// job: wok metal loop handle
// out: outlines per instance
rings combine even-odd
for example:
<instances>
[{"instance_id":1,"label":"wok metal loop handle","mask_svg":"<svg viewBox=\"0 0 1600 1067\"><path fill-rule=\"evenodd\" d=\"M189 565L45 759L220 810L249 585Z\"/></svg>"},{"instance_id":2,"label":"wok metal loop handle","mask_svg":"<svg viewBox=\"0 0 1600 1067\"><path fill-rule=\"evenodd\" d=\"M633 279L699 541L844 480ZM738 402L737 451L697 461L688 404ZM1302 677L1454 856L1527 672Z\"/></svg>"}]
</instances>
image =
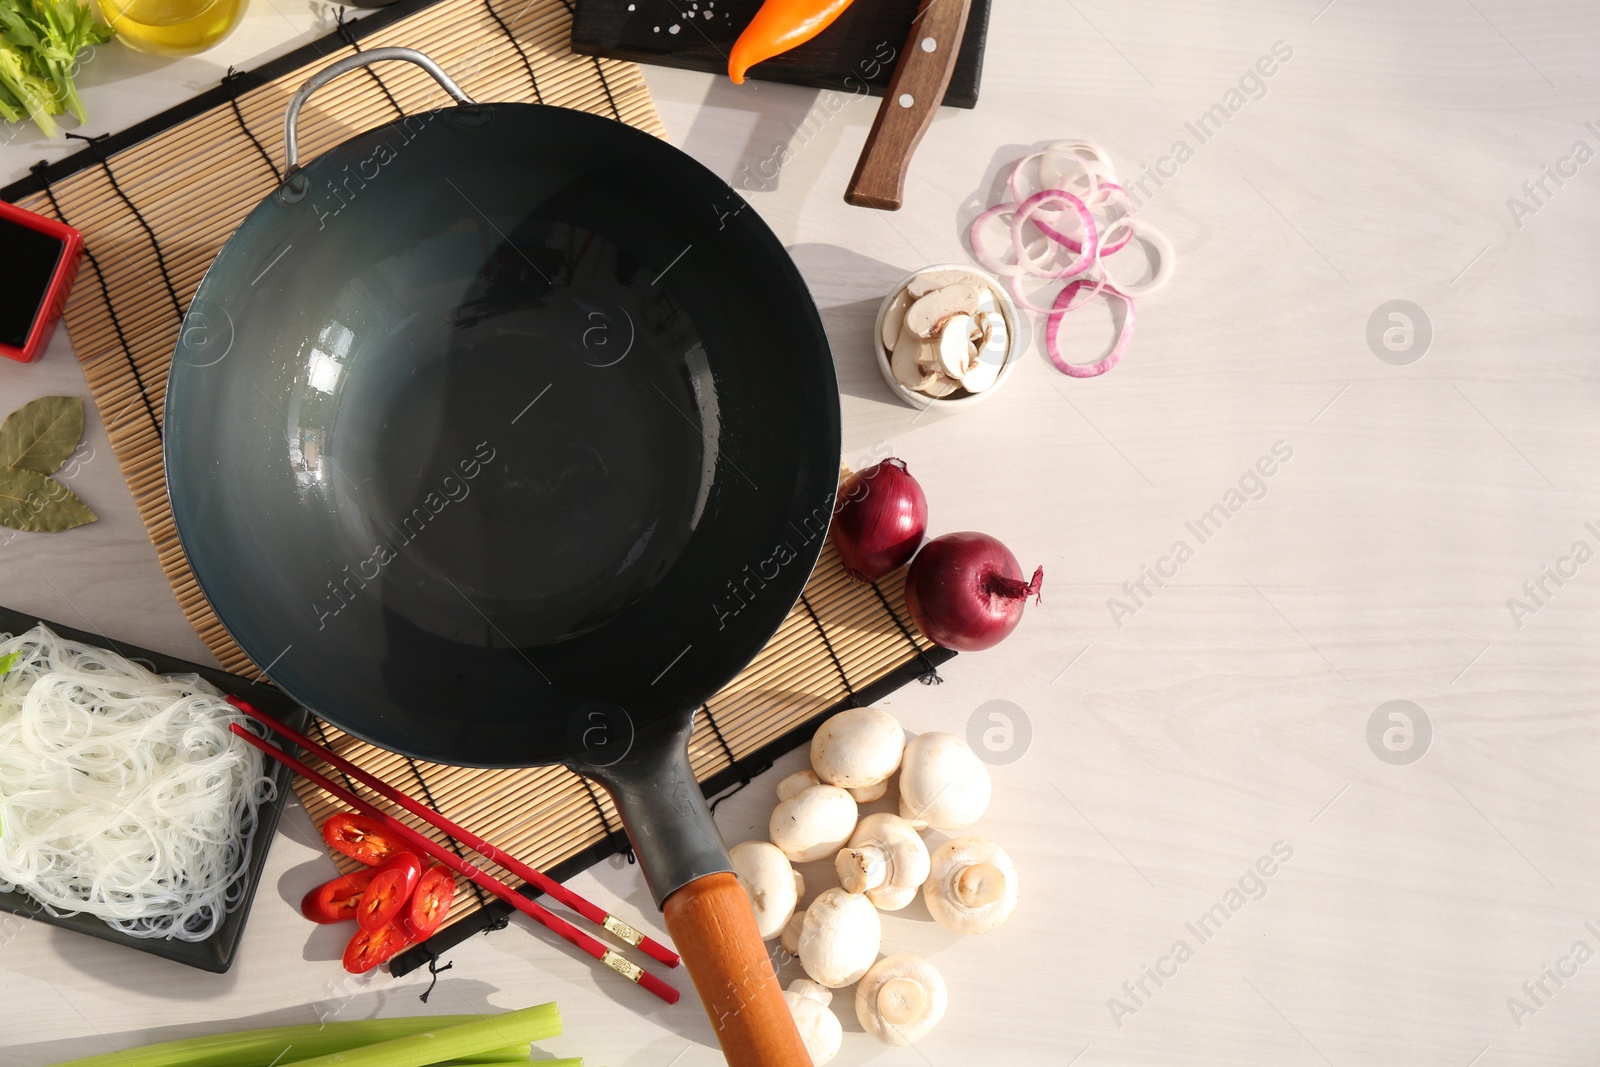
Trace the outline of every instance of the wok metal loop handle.
<instances>
[{"instance_id":1,"label":"wok metal loop handle","mask_svg":"<svg viewBox=\"0 0 1600 1067\"><path fill-rule=\"evenodd\" d=\"M413 49L398 47L383 47L360 52L334 62L311 77L293 96L286 109L284 123L285 177L291 176L299 169L297 127L298 117L303 106L313 93L329 82L345 73L380 61L393 60L409 62L419 66L434 78L449 96L459 104L470 105L475 103L430 57Z\"/></svg>"}]
</instances>

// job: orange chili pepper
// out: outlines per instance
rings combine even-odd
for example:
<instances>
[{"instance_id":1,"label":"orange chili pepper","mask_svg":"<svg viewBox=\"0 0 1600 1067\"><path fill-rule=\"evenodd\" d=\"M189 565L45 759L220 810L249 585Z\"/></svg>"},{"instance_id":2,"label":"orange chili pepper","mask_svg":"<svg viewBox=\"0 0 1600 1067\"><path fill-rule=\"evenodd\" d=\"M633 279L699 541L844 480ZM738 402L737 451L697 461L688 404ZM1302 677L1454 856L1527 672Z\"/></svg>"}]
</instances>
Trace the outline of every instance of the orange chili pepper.
<instances>
[{"instance_id":1,"label":"orange chili pepper","mask_svg":"<svg viewBox=\"0 0 1600 1067\"><path fill-rule=\"evenodd\" d=\"M733 83L743 84L746 73L751 66L800 46L822 32L849 6L852 0L766 0L737 40L730 54L728 72Z\"/></svg>"}]
</instances>

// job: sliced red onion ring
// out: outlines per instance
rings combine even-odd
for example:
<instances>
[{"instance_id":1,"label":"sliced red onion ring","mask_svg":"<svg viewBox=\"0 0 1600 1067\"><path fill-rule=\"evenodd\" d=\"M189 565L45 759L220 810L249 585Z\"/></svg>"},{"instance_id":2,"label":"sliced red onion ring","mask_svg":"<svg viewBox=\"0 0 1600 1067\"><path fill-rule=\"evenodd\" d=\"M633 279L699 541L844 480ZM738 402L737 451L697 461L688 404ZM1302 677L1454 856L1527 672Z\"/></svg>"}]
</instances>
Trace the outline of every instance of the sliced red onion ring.
<instances>
[{"instance_id":1,"label":"sliced red onion ring","mask_svg":"<svg viewBox=\"0 0 1600 1067\"><path fill-rule=\"evenodd\" d=\"M1115 367L1128 348L1135 324L1135 308L1133 300L1127 295L1102 281L1095 285L1094 293L1102 292L1123 301L1126 307L1126 315L1111 350L1099 360L1091 364L1074 364L1066 360L1059 349L1059 330L1066 313L1088 302L1092 295L1077 305L1073 305L1073 297L1080 291L1091 284L1090 279L1078 279L1067 284L1056 298L1055 305L1047 320L1045 339L1046 352L1052 363L1062 372L1076 378L1096 377Z\"/></svg>"},{"instance_id":2,"label":"sliced red onion ring","mask_svg":"<svg viewBox=\"0 0 1600 1067\"><path fill-rule=\"evenodd\" d=\"M1103 183L1097 187L1095 196L1083 199L1092 214L1107 205L1121 213L1115 217L1101 220L1099 256L1113 255L1125 247L1134 235L1125 224L1136 213L1136 207L1123 188L1113 183ZM1040 208L1031 219L1038 228L1053 240L1064 245L1073 252L1082 252L1081 240L1072 235L1071 229L1081 229L1081 223L1075 216L1070 219L1071 226L1063 226L1059 220L1067 213ZM1106 239L1112 232L1119 236L1113 241ZM1119 197L1121 203L1112 203Z\"/></svg>"},{"instance_id":3,"label":"sliced red onion ring","mask_svg":"<svg viewBox=\"0 0 1600 1067\"><path fill-rule=\"evenodd\" d=\"M1086 171L1095 182L1117 182L1117 178L1114 165L1103 148L1092 142L1081 140L1065 140L1047 146L1040 154L1040 181L1047 186L1071 188L1072 183L1065 180L1066 176L1077 171Z\"/></svg>"},{"instance_id":4,"label":"sliced red onion ring","mask_svg":"<svg viewBox=\"0 0 1600 1067\"><path fill-rule=\"evenodd\" d=\"M1012 241L1020 262L1031 275L1049 280L1073 277L1092 266L1098 251L1098 237L1093 215L1081 199L1062 190L1047 190L1035 194L1019 204L1011 222ZM1030 254L1022 235L1022 226L1030 221L1045 235L1065 247L1066 241L1059 231L1033 217L1040 207L1051 203L1064 203L1076 212L1085 235L1080 246L1080 256L1076 262L1059 271L1050 271L1035 257Z\"/></svg>"},{"instance_id":5,"label":"sliced red onion ring","mask_svg":"<svg viewBox=\"0 0 1600 1067\"><path fill-rule=\"evenodd\" d=\"M1135 224L1132 219L1124 217L1112 221L1103 232L1099 261L1103 263L1105 257L1112 255L1126 248L1135 236Z\"/></svg>"},{"instance_id":6,"label":"sliced red onion ring","mask_svg":"<svg viewBox=\"0 0 1600 1067\"><path fill-rule=\"evenodd\" d=\"M1034 272L1028 264L1007 262L995 251L986 229L994 219L1017 212L1017 205L1013 203L1004 203L989 209L975 219L968 235L976 259L990 272L1000 278L1012 278L1033 274L1037 276L1049 276L1049 271ZM1047 238L1040 237L1024 246L1049 251L1055 248ZM1013 238L1009 243L1013 254L1018 250ZM1030 262L1035 263L1039 262L1035 251ZM1010 226L1006 223L1005 227L1009 234Z\"/></svg>"},{"instance_id":7,"label":"sliced red onion ring","mask_svg":"<svg viewBox=\"0 0 1600 1067\"><path fill-rule=\"evenodd\" d=\"M1000 277L1011 277L1022 272L1020 266L1003 263L992 249L985 228L994 220L1015 211L1017 204L1008 202L996 205L983 212L975 218L969 230L969 240L974 256L985 269Z\"/></svg>"},{"instance_id":8,"label":"sliced red onion ring","mask_svg":"<svg viewBox=\"0 0 1600 1067\"><path fill-rule=\"evenodd\" d=\"M1053 143L1048 148L1057 152L1066 152L1092 163L1099 164L1112 181L1116 180L1114 176L1114 165L1108 152L1095 142L1082 139L1065 139Z\"/></svg>"},{"instance_id":9,"label":"sliced red onion ring","mask_svg":"<svg viewBox=\"0 0 1600 1067\"><path fill-rule=\"evenodd\" d=\"M1060 188L1075 192L1087 199L1092 198L1098 185L1102 180L1116 182L1115 172L1108 163L1098 159L1085 158L1073 144L1063 142L1029 154L1013 165L1007 182L1014 201L1021 202L1029 195L1024 186L1024 179L1030 164L1039 160L1039 185L1043 188ZM1100 151L1097 146L1088 145L1095 153ZM1066 162L1066 167L1059 166L1057 162ZM1074 188L1081 183L1083 189Z\"/></svg>"},{"instance_id":10,"label":"sliced red onion ring","mask_svg":"<svg viewBox=\"0 0 1600 1067\"><path fill-rule=\"evenodd\" d=\"M1155 253L1155 263L1151 277L1146 281L1125 285L1116 281L1102 260L1100 270L1110 285L1122 294L1129 297L1146 295L1162 287L1171 277L1175 263L1175 250L1167 237L1154 227L1140 221L1136 223L1129 219L1130 226L1129 239L1135 236L1152 247Z\"/></svg>"},{"instance_id":11,"label":"sliced red onion ring","mask_svg":"<svg viewBox=\"0 0 1600 1067\"><path fill-rule=\"evenodd\" d=\"M1134 218L1139 207L1118 181L1108 152L1091 141L1062 140L1028 154L1012 166L1005 182L1014 199L986 210L975 219L968 234L974 256L986 269L1004 280L1018 306L1046 316L1045 353L1061 372L1080 378L1099 376L1116 365L1130 344L1135 320L1134 298L1160 288L1172 276L1176 256L1170 241L1159 231ZM1102 293L1123 301L1127 314L1110 351L1093 364L1068 363L1059 349L1060 323L1067 313L1087 305ZM1147 243L1155 257L1150 279L1123 286L1106 267L1106 259L1126 248L1135 238ZM1068 279L1048 306L1031 299L1024 287L1033 281L1048 287ZM1037 161L1039 190L1030 192L1029 168ZM996 231L1008 231L1010 249ZM1026 236L1030 224L1037 235Z\"/></svg>"},{"instance_id":12,"label":"sliced red onion ring","mask_svg":"<svg viewBox=\"0 0 1600 1067\"><path fill-rule=\"evenodd\" d=\"M1033 301L1022 290L1023 277L1016 276L1008 279L1008 286L1014 301L1018 306L1042 315L1058 314L1057 304L1042 305ZM1092 283L1094 287L1092 292L1080 304L1060 310L1061 314L1074 310L1097 294L1107 283L1103 277L1081 279L1071 284Z\"/></svg>"}]
</instances>

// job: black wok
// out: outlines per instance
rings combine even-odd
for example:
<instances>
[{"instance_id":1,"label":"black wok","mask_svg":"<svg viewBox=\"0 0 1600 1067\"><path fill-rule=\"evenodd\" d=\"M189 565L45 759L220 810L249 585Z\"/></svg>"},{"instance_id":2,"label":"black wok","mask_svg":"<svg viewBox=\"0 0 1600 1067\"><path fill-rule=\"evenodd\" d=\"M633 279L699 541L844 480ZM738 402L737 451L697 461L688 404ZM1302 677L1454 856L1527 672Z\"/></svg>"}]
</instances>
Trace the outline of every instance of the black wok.
<instances>
[{"instance_id":1,"label":"black wok","mask_svg":"<svg viewBox=\"0 0 1600 1067\"><path fill-rule=\"evenodd\" d=\"M187 314L166 393L165 463L176 526L200 586L238 644L289 694L353 735L419 759L487 768L564 762L609 788L731 1063L807 1064L744 898L686 760L693 711L748 663L790 610L818 556L830 515L840 449L837 389L826 337L800 275L773 234L728 186L680 151L622 124L570 110L527 104L474 104L427 58L406 49L377 49L337 62L307 82L285 116L289 178L248 216L211 266ZM384 58L423 65L459 103L356 136L300 168L294 139L298 113L313 90L341 73Z\"/></svg>"}]
</instances>

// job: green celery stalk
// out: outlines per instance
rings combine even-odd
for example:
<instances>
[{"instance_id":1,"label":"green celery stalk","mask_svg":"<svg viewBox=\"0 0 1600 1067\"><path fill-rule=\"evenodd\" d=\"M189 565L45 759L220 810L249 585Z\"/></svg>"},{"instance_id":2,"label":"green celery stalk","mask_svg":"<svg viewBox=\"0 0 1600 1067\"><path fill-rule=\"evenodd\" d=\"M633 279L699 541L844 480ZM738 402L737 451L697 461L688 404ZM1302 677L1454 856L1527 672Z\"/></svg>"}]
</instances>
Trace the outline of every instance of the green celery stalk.
<instances>
[{"instance_id":1,"label":"green celery stalk","mask_svg":"<svg viewBox=\"0 0 1600 1067\"><path fill-rule=\"evenodd\" d=\"M471 1065L484 1065L484 1067L494 1067L509 1062L529 1063L531 1059L530 1043L496 1048L477 1054L454 1057L450 1062L457 1067L471 1067Z\"/></svg>"},{"instance_id":2,"label":"green celery stalk","mask_svg":"<svg viewBox=\"0 0 1600 1067\"><path fill-rule=\"evenodd\" d=\"M56 135L57 127L52 117L54 100L50 86L28 70L27 58L21 50L13 46L4 38L0 36L0 84L16 98L28 115L49 138Z\"/></svg>"},{"instance_id":3,"label":"green celery stalk","mask_svg":"<svg viewBox=\"0 0 1600 1067\"><path fill-rule=\"evenodd\" d=\"M69 1061L54 1067L265 1067L275 1061L282 1065L366 1045L478 1020L480 1015L441 1015L389 1019L355 1020L277 1027L195 1037Z\"/></svg>"},{"instance_id":4,"label":"green celery stalk","mask_svg":"<svg viewBox=\"0 0 1600 1067\"><path fill-rule=\"evenodd\" d=\"M36 10L35 24L43 29L42 41L35 58L44 76L52 83L62 104L73 112L80 122L88 120L73 80L73 69L77 56L84 48L108 41L112 35L110 27L98 22L87 5L75 0L32 0Z\"/></svg>"},{"instance_id":5,"label":"green celery stalk","mask_svg":"<svg viewBox=\"0 0 1600 1067\"><path fill-rule=\"evenodd\" d=\"M558 1035L561 1031L561 1020L556 1003L545 1004L477 1019L467 1023L441 1028L300 1061L301 1067L425 1067L464 1056L471 1056L513 1044L519 1045Z\"/></svg>"},{"instance_id":6,"label":"green celery stalk","mask_svg":"<svg viewBox=\"0 0 1600 1067\"><path fill-rule=\"evenodd\" d=\"M53 136L55 125L50 116L69 109L80 121L86 121L86 113L73 80L76 57L84 48L110 40L112 29L96 20L90 8L79 0L0 0L0 49L9 49L15 56L0 62L0 82L47 135Z\"/></svg>"}]
</instances>

